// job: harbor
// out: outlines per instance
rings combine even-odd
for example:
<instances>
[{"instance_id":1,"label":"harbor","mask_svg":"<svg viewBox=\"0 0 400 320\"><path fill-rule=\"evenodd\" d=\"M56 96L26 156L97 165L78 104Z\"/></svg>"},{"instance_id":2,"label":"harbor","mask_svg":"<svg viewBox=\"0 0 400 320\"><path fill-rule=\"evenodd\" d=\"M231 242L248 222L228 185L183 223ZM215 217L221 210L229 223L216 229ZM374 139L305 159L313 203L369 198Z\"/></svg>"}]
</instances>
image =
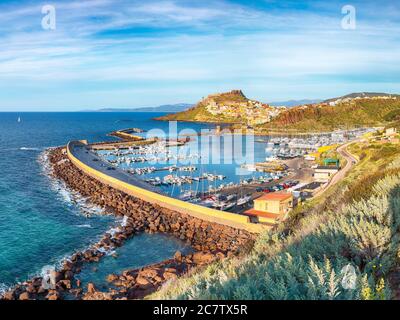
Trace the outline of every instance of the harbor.
<instances>
[{"instance_id":1,"label":"harbor","mask_svg":"<svg viewBox=\"0 0 400 320\"><path fill-rule=\"evenodd\" d=\"M299 201L305 201L311 197L315 191L316 162L315 154L323 150L330 150L355 139L374 129L357 129L346 131L339 131L315 135L289 137L283 136L264 137L255 143L252 156L253 162L241 164L235 163L213 163L212 158L205 158L198 146L199 140L191 139L170 140L153 138L149 144L141 144L122 149L116 146L112 149L92 149L101 161L108 164L107 171L120 170L126 174L132 176L160 193L173 198L205 207L239 214L243 214L252 206L255 199L269 193L289 192L294 194ZM225 136L221 135L216 138L221 146ZM317 189L323 187L320 183Z\"/></svg>"}]
</instances>

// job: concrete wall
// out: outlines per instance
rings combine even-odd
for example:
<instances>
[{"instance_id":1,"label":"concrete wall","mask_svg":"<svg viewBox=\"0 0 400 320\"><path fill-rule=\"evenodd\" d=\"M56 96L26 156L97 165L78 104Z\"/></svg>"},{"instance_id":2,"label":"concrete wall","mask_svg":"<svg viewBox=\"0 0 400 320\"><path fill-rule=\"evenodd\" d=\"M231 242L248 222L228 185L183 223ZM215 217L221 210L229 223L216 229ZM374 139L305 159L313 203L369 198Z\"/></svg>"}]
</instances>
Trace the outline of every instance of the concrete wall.
<instances>
[{"instance_id":1,"label":"concrete wall","mask_svg":"<svg viewBox=\"0 0 400 320\"><path fill-rule=\"evenodd\" d=\"M72 163L85 173L95 179L103 183L132 196L136 197L153 204L156 204L169 209L192 216L199 219L228 226L239 229L243 229L252 233L259 233L268 229L264 225L250 223L249 217L232 213L225 212L200 206L169 197L134 186L107 175L94 169L82 162L74 156L73 151L74 146L83 144L80 140L68 143L67 148L67 154Z\"/></svg>"}]
</instances>

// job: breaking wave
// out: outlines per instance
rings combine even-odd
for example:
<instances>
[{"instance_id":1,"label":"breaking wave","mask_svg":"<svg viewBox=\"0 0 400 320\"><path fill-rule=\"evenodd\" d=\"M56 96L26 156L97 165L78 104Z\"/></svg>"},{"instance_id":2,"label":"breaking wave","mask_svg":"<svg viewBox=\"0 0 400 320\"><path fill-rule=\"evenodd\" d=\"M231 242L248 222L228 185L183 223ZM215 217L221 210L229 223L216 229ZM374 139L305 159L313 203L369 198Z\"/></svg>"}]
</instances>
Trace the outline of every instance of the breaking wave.
<instances>
[{"instance_id":1,"label":"breaking wave","mask_svg":"<svg viewBox=\"0 0 400 320\"><path fill-rule=\"evenodd\" d=\"M11 287L3 283L0 283L0 297L10 289Z\"/></svg>"},{"instance_id":2,"label":"breaking wave","mask_svg":"<svg viewBox=\"0 0 400 320\"><path fill-rule=\"evenodd\" d=\"M22 147L18 150L25 151L39 151L43 150L39 148L35 148L31 147L33 148L27 147Z\"/></svg>"},{"instance_id":3,"label":"breaking wave","mask_svg":"<svg viewBox=\"0 0 400 320\"><path fill-rule=\"evenodd\" d=\"M78 192L70 188L61 180L56 178L52 175L53 171L52 167L49 160L49 152L52 150L50 149L43 151L39 156L38 161L41 165L42 170L42 174L48 177L50 182L50 187L58 196L60 200L78 209L79 214L83 215L87 217L98 215L102 215L107 214L102 207L93 204L88 201L88 198L84 197Z\"/></svg>"},{"instance_id":4,"label":"breaking wave","mask_svg":"<svg viewBox=\"0 0 400 320\"><path fill-rule=\"evenodd\" d=\"M91 228L93 227L89 224L84 224L82 225L78 225L75 227L80 228Z\"/></svg>"}]
</instances>

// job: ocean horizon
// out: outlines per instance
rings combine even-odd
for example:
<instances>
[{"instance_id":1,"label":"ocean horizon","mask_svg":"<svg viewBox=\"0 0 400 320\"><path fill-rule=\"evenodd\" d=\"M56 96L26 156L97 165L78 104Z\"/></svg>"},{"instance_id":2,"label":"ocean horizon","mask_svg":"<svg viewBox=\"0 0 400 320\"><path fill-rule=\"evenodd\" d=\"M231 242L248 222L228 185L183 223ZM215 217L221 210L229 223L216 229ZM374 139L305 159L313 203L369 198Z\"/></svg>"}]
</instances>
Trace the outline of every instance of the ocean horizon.
<instances>
[{"instance_id":1,"label":"ocean horizon","mask_svg":"<svg viewBox=\"0 0 400 320\"><path fill-rule=\"evenodd\" d=\"M145 130L156 129L168 130L168 123L153 121L153 117L162 115L165 113L151 113L51 112L1 112L0 117L0 166L2 170L0 177L0 290L5 290L16 283L27 280L33 276L40 275L45 267L58 265L64 258L93 244L105 233L120 222L115 217L102 215L100 209L89 205L82 197L66 188L60 181L53 180L47 173L45 154L48 148L65 145L70 140L85 139L92 141L111 141L116 139L106 135L114 130L131 127L139 127ZM83 280L93 281L101 287L107 274L159 262L172 256L178 250L185 250L186 244L169 236L144 234L133 238L118 251L118 260L108 256L96 267L97 271L84 270L81 276ZM191 125L197 129L203 126L198 124ZM177 126L183 127L184 123Z\"/></svg>"}]
</instances>

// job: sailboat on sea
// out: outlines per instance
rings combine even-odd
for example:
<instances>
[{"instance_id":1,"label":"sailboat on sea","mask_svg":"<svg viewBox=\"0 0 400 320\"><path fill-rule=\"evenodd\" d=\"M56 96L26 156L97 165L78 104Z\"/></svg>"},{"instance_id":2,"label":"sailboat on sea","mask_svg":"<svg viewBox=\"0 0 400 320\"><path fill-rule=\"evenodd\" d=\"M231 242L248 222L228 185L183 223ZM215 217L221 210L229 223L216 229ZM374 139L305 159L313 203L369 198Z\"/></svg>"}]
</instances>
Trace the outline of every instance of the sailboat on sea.
<instances>
[{"instance_id":1,"label":"sailboat on sea","mask_svg":"<svg viewBox=\"0 0 400 320\"><path fill-rule=\"evenodd\" d=\"M21 117L18 117L17 122L20 123L22 122Z\"/></svg>"}]
</instances>

